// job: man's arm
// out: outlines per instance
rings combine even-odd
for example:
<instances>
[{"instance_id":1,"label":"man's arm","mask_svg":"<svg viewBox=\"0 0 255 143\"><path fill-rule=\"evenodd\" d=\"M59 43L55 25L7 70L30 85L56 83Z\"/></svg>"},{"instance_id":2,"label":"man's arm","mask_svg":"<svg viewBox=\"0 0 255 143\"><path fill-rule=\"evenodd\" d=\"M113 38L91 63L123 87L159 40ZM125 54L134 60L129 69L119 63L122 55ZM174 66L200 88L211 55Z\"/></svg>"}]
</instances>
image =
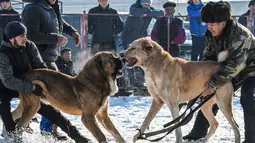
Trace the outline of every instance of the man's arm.
<instances>
[{"instance_id":1,"label":"man's arm","mask_svg":"<svg viewBox=\"0 0 255 143\"><path fill-rule=\"evenodd\" d=\"M94 18L95 16L89 14L92 14L92 10L89 10L88 15L88 32L89 34L93 34L95 30Z\"/></svg>"},{"instance_id":2,"label":"man's arm","mask_svg":"<svg viewBox=\"0 0 255 143\"><path fill-rule=\"evenodd\" d=\"M151 33L151 39L157 42L158 42L158 37L157 39L158 35L158 27L157 29L159 21L158 19L155 23Z\"/></svg>"},{"instance_id":3,"label":"man's arm","mask_svg":"<svg viewBox=\"0 0 255 143\"><path fill-rule=\"evenodd\" d=\"M69 24L61 17L63 24L63 32L69 35L74 32L78 32L77 31L74 27Z\"/></svg>"},{"instance_id":4,"label":"man's arm","mask_svg":"<svg viewBox=\"0 0 255 143\"><path fill-rule=\"evenodd\" d=\"M150 9L146 8L138 7L138 5L137 4L133 4L132 6L131 4L130 10L130 14L134 16L140 17L144 15L144 14L148 14L150 11Z\"/></svg>"},{"instance_id":5,"label":"man's arm","mask_svg":"<svg viewBox=\"0 0 255 143\"><path fill-rule=\"evenodd\" d=\"M209 83L209 87L212 89L216 89L216 88L221 86L228 82L233 78L241 71L245 68L248 55L248 48L246 48L251 46L252 39L250 37L248 38L242 38L242 40L234 41L233 42L230 46L231 46L229 49L229 55L227 59L224 61L219 63L221 64L219 71L216 72L211 79L211 80Z\"/></svg>"},{"instance_id":6,"label":"man's arm","mask_svg":"<svg viewBox=\"0 0 255 143\"><path fill-rule=\"evenodd\" d=\"M41 56L35 44L31 41L30 41L28 42L27 43L27 48L29 48L29 53L30 51L29 55L31 55L30 57L31 63L32 61L31 65L33 69L42 68L47 68L47 67L44 61L43 61Z\"/></svg>"},{"instance_id":7,"label":"man's arm","mask_svg":"<svg viewBox=\"0 0 255 143\"><path fill-rule=\"evenodd\" d=\"M152 7L151 8L149 12L148 11L148 16L150 16L156 18L161 17L159 16L164 16L164 11L155 9Z\"/></svg>"},{"instance_id":8,"label":"man's arm","mask_svg":"<svg viewBox=\"0 0 255 143\"><path fill-rule=\"evenodd\" d=\"M174 38L172 42L174 43L172 44L178 44L176 45L180 44L183 44L184 43L186 39L185 30L183 26L183 23L180 19L178 22L178 35Z\"/></svg>"},{"instance_id":9,"label":"man's arm","mask_svg":"<svg viewBox=\"0 0 255 143\"><path fill-rule=\"evenodd\" d=\"M58 34L56 33L48 33L42 32L40 31L41 19L41 14L40 10L35 7L31 6L26 8L25 8L22 14L22 22L27 28L27 35L28 39L38 44L57 44L58 38Z\"/></svg>"},{"instance_id":10,"label":"man's arm","mask_svg":"<svg viewBox=\"0 0 255 143\"><path fill-rule=\"evenodd\" d=\"M119 16L115 16L114 19L116 19L114 30L114 35L116 35L120 33L123 29L123 25L124 25L121 17ZM115 12L113 13L118 15L118 13L115 9L114 11Z\"/></svg>"},{"instance_id":11,"label":"man's arm","mask_svg":"<svg viewBox=\"0 0 255 143\"><path fill-rule=\"evenodd\" d=\"M18 91L22 93L26 93L28 94L32 92L33 88L33 84L23 81L18 78L14 76L13 69L13 68L9 59L7 55L3 53L0 53L0 78L5 87L12 90Z\"/></svg>"}]
</instances>

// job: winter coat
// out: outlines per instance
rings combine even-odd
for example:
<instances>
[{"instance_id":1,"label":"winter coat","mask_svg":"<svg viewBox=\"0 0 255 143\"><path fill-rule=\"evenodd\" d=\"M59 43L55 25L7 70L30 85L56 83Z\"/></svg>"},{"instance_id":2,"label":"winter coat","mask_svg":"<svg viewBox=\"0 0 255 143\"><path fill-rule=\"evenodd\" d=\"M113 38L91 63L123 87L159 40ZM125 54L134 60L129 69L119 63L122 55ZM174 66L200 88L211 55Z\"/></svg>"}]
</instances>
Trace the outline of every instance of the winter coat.
<instances>
[{"instance_id":1,"label":"winter coat","mask_svg":"<svg viewBox=\"0 0 255 143\"><path fill-rule=\"evenodd\" d=\"M209 31L208 30L206 31L207 43L206 47L204 51L204 60L209 60L218 61L218 57L219 53L223 51L227 51L229 53L227 58L224 61L220 62L221 65L219 70L214 74L210 81L209 86L213 89L214 89L223 85L228 82L230 82L233 78L237 77L238 74L245 71L247 69L252 66L255 66L255 39L253 35L247 28L240 24L234 21L230 20L229 20L226 25L220 37L213 37ZM255 68L254 71L249 72L250 75L255 75Z\"/></svg>"},{"instance_id":2,"label":"winter coat","mask_svg":"<svg viewBox=\"0 0 255 143\"><path fill-rule=\"evenodd\" d=\"M1 78L0 87L2 88L6 88L24 93L30 93L32 92L33 84L31 83L26 82L18 78L30 69L45 68L47 68L41 57L37 48L33 42L29 41L27 41L26 46L25 48L17 48L13 46L12 45L4 36L4 38L1 43L0 52L0 80Z\"/></svg>"},{"instance_id":3,"label":"winter coat","mask_svg":"<svg viewBox=\"0 0 255 143\"><path fill-rule=\"evenodd\" d=\"M44 61L53 62L57 61L58 53L57 43L58 39L58 35L63 33L70 34L77 31L70 25L65 22L61 16L60 13L58 5L55 5L51 6L45 1L47 0L37 0L35 3L26 5L22 13L22 21L27 28L27 35L28 39L34 42L38 48L42 57Z\"/></svg>"},{"instance_id":4,"label":"winter coat","mask_svg":"<svg viewBox=\"0 0 255 143\"><path fill-rule=\"evenodd\" d=\"M74 70L73 69L73 61L66 62L61 56L59 56L56 62L57 66L59 70L59 71L63 73L71 76L75 76L76 74Z\"/></svg>"},{"instance_id":5,"label":"winter coat","mask_svg":"<svg viewBox=\"0 0 255 143\"><path fill-rule=\"evenodd\" d=\"M124 45L128 44L141 37L145 37L148 36L147 30L152 18L156 18L162 16L164 16L164 12L161 10L157 10L151 6L150 9L144 8L142 8L140 4L140 0L137 0L137 2L131 5L130 10L130 15L132 15L133 16L128 16L124 25L124 28L121 34L121 39ZM145 14L147 14L146 18L142 16Z\"/></svg>"},{"instance_id":6,"label":"winter coat","mask_svg":"<svg viewBox=\"0 0 255 143\"><path fill-rule=\"evenodd\" d=\"M196 5L192 3L187 7L187 10L190 21L190 30L191 34L197 36L197 37L201 37L205 35L204 34L207 28L207 25L204 26L200 24L202 24L201 16L200 18L201 14L201 10L204 5L203 4L203 3L198 4L200 5Z\"/></svg>"},{"instance_id":7,"label":"winter coat","mask_svg":"<svg viewBox=\"0 0 255 143\"><path fill-rule=\"evenodd\" d=\"M18 21L22 20L20 18L20 16L16 15L18 16L0 16L0 41L1 41L3 37L5 32L5 28L8 23L12 21ZM0 10L0 14L19 14L11 5L8 10Z\"/></svg>"},{"instance_id":8,"label":"winter coat","mask_svg":"<svg viewBox=\"0 0 255 143\"><path fill-rule=\"evenodd\" d=\"M156 22L152 31L151 38L155 41L157 41L167 52L168 43L172 43L171 44L170 48L178 46L180 44L184 43L186 39L185 32L185 31L183 28L183 22L179 18L173 17L170 18L170 38L168 38L168 17L163 17L159 19Z\"/></svg>"},{"instance_id":9,"label":"winter coat","mask_svg":"<svg viewBox=\"0 0 255 143\"><path fill-rule=\"evenodd\" d=\"M92 33L92 41L93 43L102 42L113 42L115 37L115 35L119 34L122 30L123 28L123 22L120 16L118 16L118 12L114 9L109 6L109 4L104 10L100 5L98 6L93 8L89 10L88 17L88 31L91 35ZM113 14L117 16L95 15L89 15L91 14Z\"/></svg>"},{"instance_id":10,"label":"winter coat","mask_svg":"<svg viewBox=\"0 0 255 143\"><path fill-rule=\"evenodd\" d=\"M250 13L249 9L247 12L241 15L241 17L238 20L239 23L241 23L243 26L247 27L247 18L249 15ZM253 35L255 34L255 27L254 27L254 31L251 31ZM254 26L255 26L255 16L254 16Z\"/></svg>"}]
</instances>

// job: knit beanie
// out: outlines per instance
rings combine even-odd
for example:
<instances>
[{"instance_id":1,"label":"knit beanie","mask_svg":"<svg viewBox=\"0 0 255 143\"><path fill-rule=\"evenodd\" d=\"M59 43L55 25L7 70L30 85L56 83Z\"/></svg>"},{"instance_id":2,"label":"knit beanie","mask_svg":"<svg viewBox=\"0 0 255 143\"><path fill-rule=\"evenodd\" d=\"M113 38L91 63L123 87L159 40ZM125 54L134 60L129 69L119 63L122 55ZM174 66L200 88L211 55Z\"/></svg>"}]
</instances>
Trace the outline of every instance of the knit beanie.
<instances>
[{"instance_id":1,"label":"knit beanie","mask_svg":"<svg viewBox=\"0 0 255 143\"><path fill-rule=\"evenodd\" d=\"M143 4L147 4L151 5L152 4L152 0L141 0L140 4L142 5Z\"/></svg>"},{"instance_id":2,"label":"knit beanie","mask_svg":"<svg viewBox=\"0 0 255 143\"><path fill-rule=\"evenodd\" d=\"M18 36L23 34L27 32L27 28L20 22L16 21L11 21L13 22L8 23L6 27L5 28L5 32L7 39L11 39Z\"/></svg>"},{"instance_id":3,"label":"knit beanie","mask_svg":"<svg viewBox=\"0 0 255 143\"><path fill-rule=\"evenodd\" d=\"M248 7L255 4L255 0L251 0L249 3Z\"/></svg>"},{"instance_id":4,"label":"knit beanie","mask_svg":"<svg viewBox=\"0 0 255 143\"><path fill-rule=\"evenodd\" d=\"M5 2L10 2L12 0L0 0L0 3Z\"/></svg>"},{"instance_id":5,"label":"knit beanie","mask_svg":"<svg viewBox=\"0 0 255 143\"><path fill-rule=\"evenodd\" d=\"M208 3L202 8L201 13L201 17L203 22L208 23L216 23L225 21L229 20L231 16L231 13L229 7L230 6L226 6L228 5L221 1L219 2L210 2Z\"/></svg>"}]
</instances>

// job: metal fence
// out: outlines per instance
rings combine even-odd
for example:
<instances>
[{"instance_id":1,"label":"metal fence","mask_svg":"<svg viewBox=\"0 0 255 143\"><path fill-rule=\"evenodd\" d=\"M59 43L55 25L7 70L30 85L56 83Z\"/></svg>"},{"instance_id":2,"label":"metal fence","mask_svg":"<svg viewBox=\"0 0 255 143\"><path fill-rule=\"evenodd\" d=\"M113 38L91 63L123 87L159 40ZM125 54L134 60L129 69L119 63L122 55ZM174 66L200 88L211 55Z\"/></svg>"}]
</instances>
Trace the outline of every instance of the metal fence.
<instances>
[{"instance_id":1,"label":"metal fence","mask_svg":"<svg viewBox=\"0 0 255 143\"><path fill-rule=\"evenodd\" d=\"M65 46L71 48L75 65L75 70L78 72L88 59L90 56L90 52L92 41L92 37L88 32L88 15L85 10L82 14L64 14L63 17L67 22L68 23L77 29L81 36L81 44L77 47L71 37L67 36L69 41L67 45ZM183 21L183 27L185 31L186 41L182 44L180 44L180 49L181 49L180 53L182 58L189 60L189 56L191 52L192 42L192 37L190 31L190 25L187 16L175 16L177 17ZM115 15L97 14L90 14L96 16L103 19L108 18L112 18L114 16L120 16L124 23L124 25L127 18L128 17L132 15L124 14ZM116 46L116 51L119 52L124 49L123 48L122 41L121 42L120 34L119 34L115 36ZM151 36L151 33L156 21L153 17L147 29L148 36ZM0 14L0 18L8 16L10 21L11 19L12 21L12 16L18 16L16 15L8 15ZM171 43L168 43L172 40L168 40L167 46L168 44L167 50L171 49ZM169 24L167 28L170 32L175 30L176 29L171 29L171 24ZM0 21L0 28L5 26L1 24L5 22L4 21ZM142 20L140 24L143 24L142 21L144 17L138 17ZM235 19L238 20L239 16L234 16ZM168 37L170 36L168 31L167 33ZM61 49L61 47L58 48ZM101 21L104 22L103 20Z\"/></svg>"}]
</instances>

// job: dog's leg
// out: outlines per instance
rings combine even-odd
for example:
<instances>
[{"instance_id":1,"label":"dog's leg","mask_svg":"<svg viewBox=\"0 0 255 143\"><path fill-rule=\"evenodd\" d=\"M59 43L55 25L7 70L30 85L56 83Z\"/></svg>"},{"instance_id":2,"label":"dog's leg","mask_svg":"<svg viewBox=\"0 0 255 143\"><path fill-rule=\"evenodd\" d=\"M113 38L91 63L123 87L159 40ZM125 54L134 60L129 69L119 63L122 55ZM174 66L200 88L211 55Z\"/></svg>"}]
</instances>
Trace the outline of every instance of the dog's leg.
<instances>
[{"instance_id":1,"label":"dog's leg","mask_svg":"<svg viewBox=\"0 0 255 143\"><path fill-rule=\"evenodd\" d=\"M14 121L21 117L23 112L23 105L21 104L19 104L17 108L13 111L12 112L12 117Z\"/></svg>"},{"instance_id":2,"label":"dog's leg","mask_svg":"<svg viewBox=\"0 0 255 143\"><path fill-rule=\"evenodd\" d=\"M82 116L82 121L85 126L93 135L97 140L98 142L102 143L106 143L107 141L105 136L100 129L97 123L96 124L95 114L91 113L83 113ZM85 109L85 110L82 111L89 111Z\"/></svg>"},{"instance_id":3,"label":"dog's leg","mask_svg":"<svg viewBox=\"0 0 255 143\"><path fill-rule=\"evenodd\" d=\"M201 140L201 142L205 142L205 143L209 141L210 137L214 134L218 126L218 123L212 111L213 105L217 102L215 101L216 99L214 96L213 98L206 102L201 108L201 110L204 115L208 121L210 126L210 129L206 136Z\"/></svg>"},{"instance_id":4,"label":"dog's leg","mask_svg":"<svg viewBox=\"0 0 255 143\"><path fill-rule=\"evenodd\" d=\"M221 111L226 118L230 124L234 132L235 138L235 143L240 143L241 141L240 136L240 132L237 124L233 116L232 103L232 97L233 93L229 91L232 91L230 90L226 90L220 89L217 94L216 99L217 97L217 103Z\"/></svg>"},{"instance_id":5,"label":"dog's leg","mask_svg":"<svg viewBox=\"0 0 255 143\"><path fill-rule=\"evenodd\" d=\"M164 103L161 99L157 98L158 99L153 98L152 103L152 104L148 113L140 129L141 133L145 133L144 132L149 126L152 120L156 115L161 108L164 104ZM136 142L137 141L139 136L140 136L140 132L136 134L133 138L133 142Z\"/></svg>"},{"instance_id":6,"label":"dog's leg","mask_svg":"<svg viewBox=\"0 0 255 143\"><path fill-rule=\"evenodd\" d=\"M38 111L40 108L40 97L34 96L36 95L21 95L20 98L21 98L20 102L21 100L20 104L22 104L23 108L22 117L18 124L17 123L17 128L19 129L27 127L27 126L29 122L34 116Z\"/></svg>"},{"instance_id":7,"label":"dog's leg","mask_svg":"<svg viewBox=\"0 0 255 143\"><path fill-rule=\"evenodd\" d=\"M171 99L166 102L166 103L168 107L170 110L171 114L173 118L173 120L179 117L179 104L175 103L172 103L170 102L174 100ZM176 138L176 143L182 143L182 134L181 127L180 127L175 130ZM176 99L175 101L177 101Z\"/></svg>"},{"instance_id":8,"label":"dog's leg","mask_svg":"<svg viewBox=\"0 0 255 143\"><path fill-rule=\"evenodd\" d=\"M120 134L112 122L109 116L108 111L108 103L103 107L101 107L101 108L96 115L97 118L108 132L114 137L116 141L120 143L124 143L125 141Z\"/></svg>"}]
</instances>

